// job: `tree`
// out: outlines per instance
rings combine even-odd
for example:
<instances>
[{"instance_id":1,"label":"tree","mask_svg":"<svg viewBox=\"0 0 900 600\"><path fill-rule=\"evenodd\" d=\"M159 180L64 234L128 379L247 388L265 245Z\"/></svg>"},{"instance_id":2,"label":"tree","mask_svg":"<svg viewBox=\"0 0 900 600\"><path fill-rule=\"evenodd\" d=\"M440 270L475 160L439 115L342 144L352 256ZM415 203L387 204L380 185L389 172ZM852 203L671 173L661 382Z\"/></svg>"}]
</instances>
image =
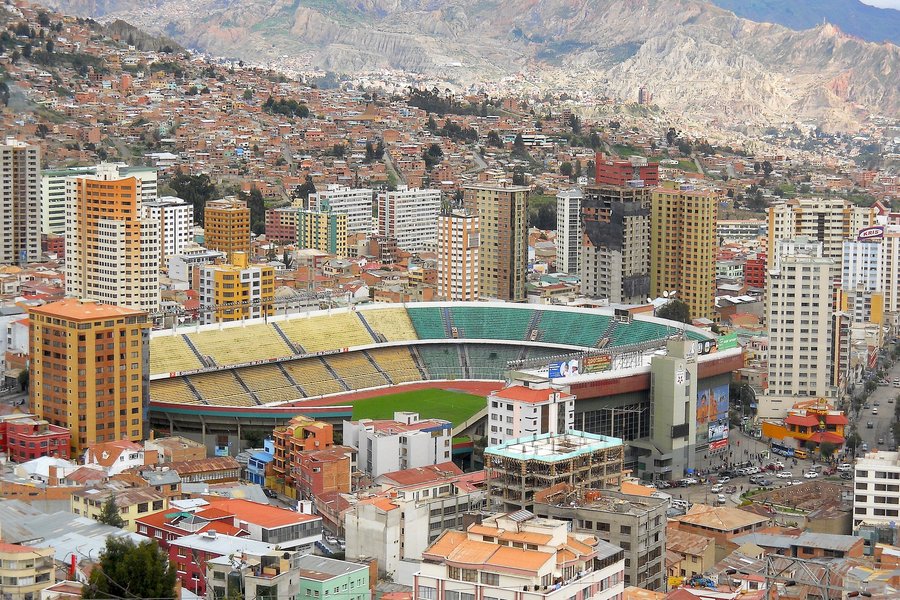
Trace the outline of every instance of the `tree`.
<instances>
[{"instance_id":1,"label":"tree","mask_svg":"<svg viewBox=\"0 0 900 600\"><path fill-rule=\"evenodd\" d=\"M303 184L297 186L292 193L292 198L302 198L305 200L309 198L310 194L316 193L316 188L312 179L311 175L307 174L305 181Z\"/></svg>"},{"instance_id":2,"label":"tree","mask_svg":"<svg viewBox=\"0 0 900 600\"><path fill-rule=\"evenodd\" d=\"M774 170L772 165L769 160L765 160L762 164L762 169L764 173L764 177L768 177L772 172Z\"/></svg>"},{"instance_id":3,"label":"tree","mask_svg":"<svg viewBox=\"0 0 900 600\"><path fill-rule=\"evenodd\" d=\"M570 178L573 174L574 170L573 165L571 162L566 161L561 164L559 170L560 174Z\"/></svg>"},{"instance_id":4,"label":"tree","mask_svg":"<svg viewBox=\"0 0 900 600\"><path fill-rule=\"evenodd\" d=\"M92 572L88 583L83 590L82 597L88 599L149 598L174 598L177 574L155 541L149 540L136 545L130 539L111 536L106 540L106 546L100 558L100 563Z\"/></svg>"},{"instance_id":5,"label":"tree","mask_svg":"<svg viewBox=\"0 0 900 600\"><path fill-rule=\"evenodd\" d=\"M502 147L502 142L500 137L497 131L492 130L487 133L487 145L495 147Z\"/></svg>"},{"instance_id":6,"label":"tree","mask_svg":"<svg viewBox=\"0 0 900 600\"><path fill-rule=\"evenodd\" d=\"M819 447L819 451L821 456L825 459L829 458L833 455L837 448L836 444L829 442L822 442Z\"/></svg>"},{"instance_id":7,"label":"tree","mask_svg":"<svg viewBox=\"0 0 900 600\"><path fill-rule=\"evenodd\" d=\"M205 203L213 198L216 193L216 188L207 174L190 175L178 172L168 185L175 191L177 196L193 205L194 209L194 217L198 224L202 226L204 222L204 207Z\"/></svg>"},{"instance_id":8,"label":"tree","mask_svg":"<svg viewBox=\"0 0 900 600\"><path fill-rule=\"evenodd\" d=\"M27 392L29 387L30 377L30 373L28 369L24 369L17 375L17 382L21 390Z\"/></svg>"},{"instance_id":9,"label":"tree","mask_svg":"<svg viewBox=\"0 0 900 600\"><path fill-rule=\"evenodd\" d=\"M250 210L251 231L256 234L264 233L265 229L265 203L261 191L254 185L248 194L241 194L242 199L246 201Z\"/></svg>"},{"instance_id":10,"label":"tree","mask_svg":"<svg viewBox=\"0 0 900 600\"><path fill-rule=\"evenodd\" d=\"M525 185L526 181L524 169L521 167L516 167L513 172L513 178L512 176L513 185Z\"/></svg>"},{"instance_id":11,"label":"tree","mask_svg":"<svg viewBox=\"0 0 900 600\"><path fill-rule=\"evenodd\" d=\"M126 524L124 520L121 516L116 501L115 493L107 498L103 505L99 516L97 520L102 523L116 527L122 528Z\"/></svg>"},{"instance_id":12,"label":"tree","mask_svg":"<svg viewBox=\"0 0 900 600\"><path fill-rule=\"evenodd\" d=\"M525 146L523 138L521 133L517 133L514 140L513 144L513 148L517 150L524 150Z\"/></svg>"},{"instance_id":13,"label":"tree","mask_svg":"<svg viewBox=\"0 0 900 600\"><path fill-rule=\"evenodd\" d=\"M42 27L46 28L50 27L51 22L49 14L45 11L40 11L38 14L38 22Z\"/></svg>"},{"instance_id":14,"label":"tree","mask_svg":"<svg viewBox=\"0 0 900 600\"><path fill-rule=\"evenodd\" d=\"M28 59L31 57L32 53L32 45L31 43L27 43L23 46L22 51L22 53L21 53L24 58Z\"/></svg>"},{"instance_id":15,"label":"tree","mask_svg":"<svg viewBox=\"0 0 900 600\"><path fill-rule=\"evenodd\" d=\"M248 101L252 99L253 95L253 91L249 88L248 88L243 91L242 97L244 101Z\"/></svg>"},{"instance_id":16,"label":"tree","mask_svg":"<svg viewBox=\"0 0 900 600\"><path fill-rule=\"evenodd\" d=\"M686 303L678 299L673 299L661 307L656 312L656 316L659 318L690 324L691 320L688 307Z\"/></svg>"}]
</instances>

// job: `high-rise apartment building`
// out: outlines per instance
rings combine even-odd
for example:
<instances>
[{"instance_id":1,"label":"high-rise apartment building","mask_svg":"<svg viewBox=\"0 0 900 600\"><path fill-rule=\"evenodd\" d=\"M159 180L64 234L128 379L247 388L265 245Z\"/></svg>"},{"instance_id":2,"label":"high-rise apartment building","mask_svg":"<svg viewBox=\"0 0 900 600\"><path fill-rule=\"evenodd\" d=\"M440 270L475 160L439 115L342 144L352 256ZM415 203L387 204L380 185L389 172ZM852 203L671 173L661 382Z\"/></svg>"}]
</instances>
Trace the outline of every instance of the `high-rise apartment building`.
<instances>
[{"instance_id":1,"label":"high-rise apartment building","mask_svg":"<svg viewBox=\"0 0 900 600\"><path fill-rule=\"evenodd\" d=\"M666 182L663 186L653 190L651 212L651 247L650 296L660 297L666 292L677 292L677 297L687 304L691 318L712 318L715 307L716 252L717 247L716 228L718 204L722 197L719 191L697 189L690 185Z\"/></svg>"},{"instance_id":2,"label":"high-rise apartment building","mask_svg":"<svg viewBox=\"0 0 900 600\"><path fill-rule=\"evenodd\" d=\"M768 387L766 395L774 398L785 398L785 410L791 406L797 397L834 397L832 366L835 362L832 334L833 330L832 289L830 274L836 271L833 259L823 257L823 244L805 237L794 241L786 241L775 246L774 251L779 252L778 268L769 271L766 308L769 331L768 358Z\"/></svg>"},{"instance_id":3,"label":"high-rise apartment building","mask_svg":"<svg viewBox=\"0 0 900 600\"><path fill-rule=\"evenodd\" d=\"M159 223L160 239L160 256L161 264L166 264L168 257L181 254L193 241L193 205L180 198L171 196L165 196L156 200L143 202L143 209L145 218Z\"/></svg>"},{"instance_id":4,"label":"high-rise apartment building","mask_svg":"<svg viewBox=\"0 0 900 600\"><path fill-rule=\"evenodd\" d=\"M556 197L557 203L556 252L556 271L571 274L579 273L582 238L581 205L584 194L578 189L572 189L558 192Z\"/></svg>"},{"instance_id":5,"label":"high-rise apartment building","mask_svg":"<svg viewBox=\"0 0 900 600\"><path fill-rule=\"evenodd\" d=\"M233 253L240 252L249 254L251 249L250 230L250 210L246 202L233 197L228 197L222 199L206 202L204 209L204 246L210 249L225 252L230 261Z\"/></svg>"},{"instance_id":6,"label":"high-rise apartment building","mask_svg":"<svg viewBox=\"0 0 900 600\"><path fill-rule=\"evenodd\" d=\"M66 427L72 431L72 455L78 455L92 443L125 439L139 442L144 437L143 413L148 403L149 353L148 337L150 326L146 312L84 300L70 298L30 309L31 329L30 354L30 408L38 416L55 425Z\"/></svg>"},{"instance_id":7,"label":"high-rise apartment building","mask_svg":"<svg viewBox=\"0 0 900 600\"><path fill-rule=\"evenodd\" d=\"M141 181L135 177L117 178L118 171L114 165L100 165L95 175L77 177L72 181L73 191L67 208L65 242L66 246L66 296L149 311L157 310L160 299L159 277L160 257L160 235L158 222L143 217Z\"/></svg>"},{"instance_id":8,"label":"high-rise apartment building","mask_svg":"<svg viewBox=\"0 0 900 600\"><path fill-rule=\"evenodd\" d=\"M768 221L768 269L777 269L777 244L780 240L808 237L822 243L823 257L831 259L834 270L830 276L836 278L840 276L843 242L847 239L855 239L858 231L875 223L876 208L855 206L849 201L838 198L801 198L775 203L769 208Z\"/></svg>"},{"instance_id":9,"label":"high-rise apartment building","mask_svg":"<svg viewBox=\"0 0 900 600\"><path fill-rule=\"evenodd\" d=\"M228 322L274 315L274 268L264 264L250 264L248 254L241 252L234 252L230 264L210 264L200 266L199 298L201 307L201 323Z\"/></svg>"},{"instance_id":10,"label":"high-rise apartment building","mask_svg":"<svg viewBox=\"0 0 900 600\"><path fill-rule=\"evenodd\" d=\"M335 213L325 204L322 210L308 210L300 209L297 213L297 236L296 243L300 249L312 248L335 255L344 257L348 256L348 246L347 215Z\"/></svg>"},{"instance_id":11,"label":"high-rise apartment building","mask_svg":"<svg viewBox=\"0 0 900 600\"><path fill-rule=\"evenodd\" d=\"M882 288L884 295L884 307L888 321L895 327L900 327L900 225L889 225L884 228L884 237L882 241L882 251L881 255L882 265L881 269L882 283Z\"/></svg>"},{"instance_id":12,"label":"high-rise apartment building","mask_svg":"<svg viewBox=\"0 0 900 600\"><path fill-rule=\"evenodd\" d=\"M884 451L878 450L867 454L855 462L855 478L853 512L853 526L855 531L862 525L884 525L894 529L900 513L900 453L893 451Z\"/></svg>"},{"instance_id":13,"label":"high-rise apartment building","mask_svg":"<svg viewBox=\"0 0 900 600\"><path fill-rule=\"evenodd\" d=\"M491 184L474 184L463 187L463 206L471 213L479 217L480 237L480 296L515 302L525 301L525 284L528 256L527 231L528 198L529 190L528 186L511 186Z\"/></svg>"},{"instance_id":14,"label":"high-rise apartment building","mask_svg":"<svg viewBox=\"0 0 900 600\"><path fill-rule=\"evenodd\" d=\"M368 188L351 188L335 184L329 184L326 189L309 195L308 207L312 210L322 211L327 205L335 214L347 214L347 228L349 233L369 233L373 231L373 190Z\"/></svg>"},{"instance_id":15,"label":"high-rise apartment building","mask_svg":"<svg viewBox=\"0 0 900 600\"><path fill-rule=\"evenodd\" d=\"M491 446L502 444L514 439L543 434L561 434L574 428L575 423L574 412L575 396L561 389L553 388L547 383L528 387L517 385L510 385L503 389L492 392L487 398L488 418L486 429L487 444Z\"/></svg>"},{"instance_id":16,"label":"high-rise apartment building","mask_svg":"<svg viewBox=\"0 0 900 600\"><path fill-rule=\"evenodd\" d=\"M35 145L30 145L12 138L8 138L0 146L0 264L14 264L37 261L41 258L40 167L40 148Z\"/></svg>"},{"instance_id":17,"label":"high-rise apartment building","mask_svg":"<svg viewBox=\"0 0 900 600\"><path fill-rule=\"evenodd\" d=\"M435 189L409 189L401 185L396 191L386 191L378 194L378 208L379 234L395 238L399 248L411 253L420 253L434 250L437 243L438 217L441 209L441 192Z\"/></svg>"},{"instance_id":18,"label":"high-rise apartment building","mask_svg":"<svg viewBox=\"0 0 900 600\"><path fill-rule=\"evenodd\" d=\"M480 267L479 262L479 221L478 217L463 210L456 210L438 217L438 294L442 299L458 301L473 301L479 298Z\"/></svg>"}]
</instances>

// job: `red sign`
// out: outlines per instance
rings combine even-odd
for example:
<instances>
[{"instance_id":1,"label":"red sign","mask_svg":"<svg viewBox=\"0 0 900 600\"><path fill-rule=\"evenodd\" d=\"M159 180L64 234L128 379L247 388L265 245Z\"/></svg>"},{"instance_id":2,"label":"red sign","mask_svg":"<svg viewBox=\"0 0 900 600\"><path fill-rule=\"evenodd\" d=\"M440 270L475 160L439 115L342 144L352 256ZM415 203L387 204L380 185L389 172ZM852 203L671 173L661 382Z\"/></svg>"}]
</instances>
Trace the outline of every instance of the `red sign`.
<instances>
[{"instance_id":1,"label":"red sign","mask_svg":"<svg viewBox=\"0 0 900 600\"><path fill-rule=\"evenodd\" d=\"M727 437L726 439L719 440L709 443L709 451L717 451L725 449L728 443Z\"/></svg>"}]
</instances>

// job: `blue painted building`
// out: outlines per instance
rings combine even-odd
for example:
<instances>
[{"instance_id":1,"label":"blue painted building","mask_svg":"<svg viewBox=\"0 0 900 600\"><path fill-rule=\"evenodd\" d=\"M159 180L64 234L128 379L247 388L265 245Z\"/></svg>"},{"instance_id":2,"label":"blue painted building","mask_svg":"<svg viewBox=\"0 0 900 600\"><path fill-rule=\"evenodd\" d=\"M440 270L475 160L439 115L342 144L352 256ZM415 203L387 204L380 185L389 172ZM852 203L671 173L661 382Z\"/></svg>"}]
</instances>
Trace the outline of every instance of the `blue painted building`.
<instances>
[{"instance_id":1,"label":"blue painted building","mask_svg":"<svg viewBox=\"0 0 900 600\"><path fill-rule=\"evenodd\" d=\"M264 443L264 450L252 452L248 461L247 472L248 480L252 483L265 486L265 480L266 466L274 460L274 441L268 438Z\"/></svg>"}]
</instances>

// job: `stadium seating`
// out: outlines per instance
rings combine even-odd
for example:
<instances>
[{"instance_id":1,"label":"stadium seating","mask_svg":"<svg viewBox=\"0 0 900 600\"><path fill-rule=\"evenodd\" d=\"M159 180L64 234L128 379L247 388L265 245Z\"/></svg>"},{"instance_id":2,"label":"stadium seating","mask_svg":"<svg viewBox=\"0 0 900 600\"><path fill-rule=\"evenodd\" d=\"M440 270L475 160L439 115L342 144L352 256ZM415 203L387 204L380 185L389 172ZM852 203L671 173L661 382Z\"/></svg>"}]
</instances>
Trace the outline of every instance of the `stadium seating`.
<instances>
[{"instance_id":1,"label":"stadium seating","mask_svg":"<svg viewBox=\"0 0 900 600\"><path fill-rule=\"evenodd\" d=\"M211 404L222 404L218 399L225 397L231 397L246 396L250 401L250 405L256 405L252 398L240 384L234 374L231 370L223 370L204 373L190 376L189 380L205 400Z\"/></svg>"},{"instance_id":2,"label":"stadium seating","mask_svg":"<svg viewBox=\"0 0 900 600\"><path fill-rule=\"evenodd\" d=\"M152 337L150 343L150 374L159 374L198 369L203 367L201 361L185 341L182 335Z\"/></svg>"},{"instance_id":3,"label":"stadium seating","mask_svg":"<svg viewBox=\"0 0 900 600\"><path fill-rule=\"evenodd\" d=\"M448 335L443 322L440 308L428 308L408 307L407 312L419 339L446 339Z\"/></svg>"},{"instance_id":4,"label":"stadium seating","mask_svg":"<svg viewBox=\"0 0 900 600\"><path fill-rule=\"evenodd\" d=\"M192 391L183 378L179 377L150 381L150 396L151 400L160 402L195 404L202 404L202 400Z\"/></svg>"},{"instance_id":5,"label":"stadium seating","mask_svg":"<svg viewBox=\"0 0 900 600\"><path fill-rule=\"evenodd\" d=\"M220 406L243 407L254 407L258 405L252 397L246 393L224 396L220 396L208 399L208 403L211 405Z\"/></svg>"},{"instance_id":6,"label":"stadium seating","mask_svg":"<svg viewBox=\"0 0 900 600\"><path fill-rule=\"evenodd\" d=\"M509 361L516 360L519 356L521 348L511 346L481 344L466 344L466 349L471 377L478 379L503 379Z\"/></svg>"},{"instance_id":7,"label":"stadium seating","mask_svg":"<svg viewBox=\"0 0 900 600\"><path fill-rule=\"evenodd\" d=\"M362 352L354 352L326 356L325 360L351 389L363 389L388 385L388 381L365 356Z\"/></svg>"},{"instance_id":8,"label":"stadium seating","mask_svg":"<svg viewBox=\"0 0 900 600\"><path fill-rule=\"evenodd\" d=\"M537 328L540 332L537 341L592 347L596 344L609 325L611 317L599 314L543 310Z\"/></svg>"},{"instance_id":9,"label":"stadium seating","mask_svg":"<svg viewBox=\"0 0 900 600\"><path fill-rule=\"evenodd\" d=\"M270 364L243 368L237 371L239 378L254 392L261 403L281 402L295 400L303 398L303 394L290 382L276 365Z\"/></svg>"},{"instance_id":10,"label":"stadium seating","mask_svg":"<svg viewBox=\"0 0 900 600\"><path fill-rule=\"evenodd\" d=\"M301 386L308 396L316 396L341 392L346 389L335 379L318 358L285 361L282 365L295 381Z\"/></svg>"},{"instance_id":11,"label":"stadium seating","mask_svg":"<svg viewBox=\"0 0 900 600\"><path fill-rule=\"evenodd\" d=\"M467 306L455 306L450 308L451 324L458 329L458 337L470 339L488 339L525 340L529 324L533 315L533 310L523 309Z\"/></svg>"},{"instance_id":12,"label":"stadium seating","mask_svg":"<svg viewBox=\"0 0 900 600\"><path fill-rule=\"evenodd\" d=\"M641 343L656 339L661 339L665 338L667 334L673 334L677 332L676 327L668 328L664 325L635 319L630 323L623 323L617 324L613 330L612 335L610 339L609 346L621 346Z\"/></svg>"},{"instance_id":13,"label":"stadium seating","mask_svg":"<svg viewBox=\"0 0 900 600\"><path fill-rule=\"evenodd\" d=\"M321 315L309 318L301 317L285 321L279 321L278 324L287 337L310 353L356 346L374 344L373 339L355 313L342 312L329 315Z\"/></svg>"},{"instance_id":14,"label":"stadium seating","mask_svg":"<svg viewBox=\"0 0 900 600\"><path fill-rule=\"evenodd\" d=\"M395 308L391 309L367 310L358 313L363 316L373 330L378 333L384 336L387 341L407 341L416 339L416 331L410 318L406 311L401 308Z\"/></svg>"},{"instance_id":15,"label":"stadium seating","mask_svg":"<svg viewBox=\"0 0 900 600\"><path fill-rule=\"evenodd\" d=\"M287 357L295 354L269 324L256 324L243 327L232 327L219 330L209 330L187 335L201 354L205 356L211 356L217 365L231 365L266 359Z\"/></svg>"},{"instance_id":16,"label":"stadium seating","mask_svg":"<svg viewBox=\"0 0 900 600\"><path fill-rule=\"evenodd\" d=\"M418 347L418 352L424 363L430 379L456 379L464 377L463 370L460 360L458 350L454 345L448 344L439 344L437 345L423 345Z\"/></svg>"},{"instance_id":17,"label":"stadium seating","mask_svg":"<svg viewBox=\"0 0 900 600\"><path fill-rule=\"evenodd\" d=\"M395 384L421 380L422 376L414 361L408 349L403 347L392 347L390 348L382 348L369 351L370 356L376 361L381 368L391 379Z\"/></svg>"}]
</instances>

